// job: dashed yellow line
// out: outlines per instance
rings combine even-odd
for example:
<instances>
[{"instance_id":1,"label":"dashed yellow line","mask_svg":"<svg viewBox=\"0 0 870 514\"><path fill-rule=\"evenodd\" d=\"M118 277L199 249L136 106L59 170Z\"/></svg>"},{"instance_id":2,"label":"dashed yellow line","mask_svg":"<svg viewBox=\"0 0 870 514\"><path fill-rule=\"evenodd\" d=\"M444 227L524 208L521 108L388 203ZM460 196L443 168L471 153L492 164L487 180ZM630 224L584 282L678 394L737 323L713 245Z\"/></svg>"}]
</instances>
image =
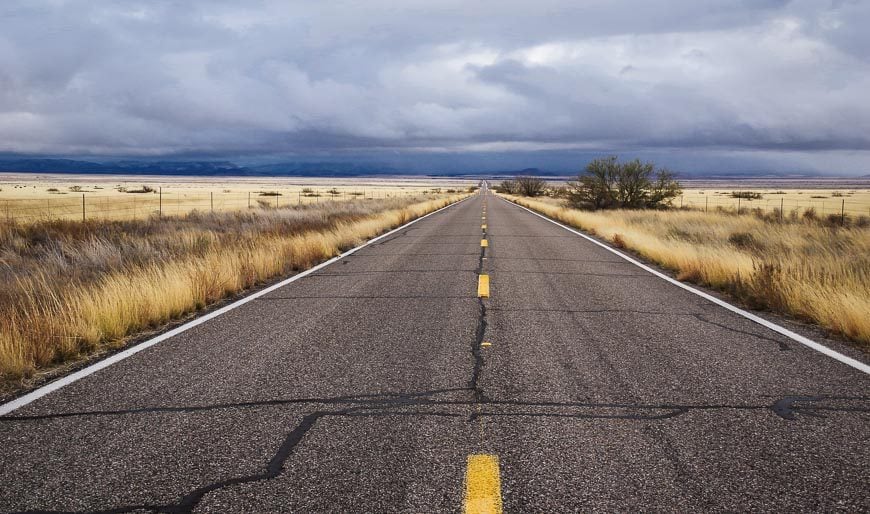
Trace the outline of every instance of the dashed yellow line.
<instances>
[{"instance_id":1,"label":"dashed yellow line","mask_svg":"<svg viewBox=\"0 0 870 514\"><path fill-rule=\"evenodd\" d=\"M465 483L464 514L499 514L503 512L501 495L499 463L498 456L489 454L476 454L468 456Z\"/></svg>"},{"instance_id":2,"label":"dashed yellow line","mask_svg":"<svg viewBox=\"0 0 870 514\"><path fill-rule=\"evenodd\" d=\"M478 292L478 297L483 298L490 298L490 285L489 276L485 274L479 275Z\"/></svg>"},{"instance_id":3,"label":"dashed yellow line","mask_svg":"<svg viewBox=\"0 0 870 514\"><path fill-rule=\"evenodd\" d=\"M482 239L481 242L480 246L484 248L488 247L488 240L486 239Z\"/></svg>"},{"instance_id":4,"label":"dashed yellow line","mask_svg":"<svg viewBox=\"0 0 870 514\"><path fill-rule=\"evenodd\" d=\"M486 224L482 224L481 227L482 230L486 230L487 229L487 225Z\"/></svg>"}]
</instances>

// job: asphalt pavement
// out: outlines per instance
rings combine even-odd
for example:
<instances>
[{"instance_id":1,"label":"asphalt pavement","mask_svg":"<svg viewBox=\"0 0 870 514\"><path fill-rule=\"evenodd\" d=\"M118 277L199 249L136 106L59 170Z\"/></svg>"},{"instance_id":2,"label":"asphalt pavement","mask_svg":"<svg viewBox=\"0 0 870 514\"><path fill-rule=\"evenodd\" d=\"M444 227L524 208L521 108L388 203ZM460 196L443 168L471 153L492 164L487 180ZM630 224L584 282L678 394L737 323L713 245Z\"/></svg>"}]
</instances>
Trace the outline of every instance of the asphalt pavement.
<instances>
[{"instance_id":1,"label":"asphalt pavement","mask_svg":"<svg viewBox=\"0 0 870 514\"><path fill-rule=\"evenodd\" d=\"M0 418L0 512L396 512L716 511L869 511L870 499L870 378L863 373L651 274L596 245L491 194L481 194L436 213L315 272L45 396Z\"/></svg>"}]
</instances>

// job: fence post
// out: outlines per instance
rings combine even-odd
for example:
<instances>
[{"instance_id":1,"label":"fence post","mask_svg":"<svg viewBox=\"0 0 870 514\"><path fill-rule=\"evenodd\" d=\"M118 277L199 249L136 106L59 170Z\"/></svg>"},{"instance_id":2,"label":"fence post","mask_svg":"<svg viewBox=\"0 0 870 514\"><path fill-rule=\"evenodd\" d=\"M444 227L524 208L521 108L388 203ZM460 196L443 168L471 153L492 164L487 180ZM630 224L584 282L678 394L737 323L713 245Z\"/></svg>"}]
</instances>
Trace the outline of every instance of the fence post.
<instances>
[{"instance_id":1,"label":"fence post","mask_svg":"<svg viewBox=\"0 0 870 514\"><path fill-rule=\"evenodd\" d=\"M247 203L248 205L248 209L252 208L251 207L251 193L249 190L248 195L248 199Z\"/></svg>"},{"instance_id":2,"label":"fence post","mask_svg":"<svg viewBox=\"0 0 870 514\"><path fill-rule=\"evenodd\" d=\"M709 199L706 195L705 198L705 213L709 212L708 211L708 201Z\"/></svg>"},{"instance_id":3,"label":"fence post","mask_svg":"<svg viewBox=\"0 0 870 514\"><path fill-rule=\"evenodd\" d=\"M213 199L213 192L210 192L210 209L212 213L214 212Z\"/></svg>"},{"instance_id":4,"label":"fence post","mask_svg":"<svg viewBox=\"0 0 870 514\"><path fill-rule=\"evenodd\" d=\"M276 202L276 209L278 209L279 205L279 194L280 194L278 190L276 190L276 196L275 194Z\"/></svg>"},{"instance_id":5,"label":"fence post","mask_svg":"<svg viewBox=\"0 0 870 514\"><path fill-rule=\"evenodd\" d=\"M85 199L85 195L83 192L82 197L82 221L84 222L86 219L86 212Z\"/></svg>"},{"instance_id":6,"label":"fence post","mask_svg":"<svg viewBox=\"0 0 870 514\"><path fill-rule=\"evenodd\" d=\"M781 197L780 219L781 223L783 221L784 217L784 198Z\"/></svg>"},{"instance_id":7,"label":"fence post","mask_svg":"<svg viewBox=\"0 0 870 514\"><path fill-rule=\"evenodd\" d=\"M162 218L162 186L160 186L159 189L159 218Z\"/></svg>"},{"instance_id":8,"label":"fence post","mask_svg":"<svg viewBox=\"0 0 870 514\"><path fill-rule=\"evenodd\" d=\"M845 199L842 199L841 210L841 225L845 226Z\"/></svg>"},{"instance_id":9,"label":"fence post","mask_svg":"<svg viewBox=\"0 0 870 514\"><path fill-rule=\"evenodd\" d=\"M681 195L680 198L680 209L684 208L683 207L683 195Z\"/></svg>"},{"instance_id":10,"label":"fence post","mask_svg":"<svg viewBox=\"0 0 870 514\"><path fill-rule=\"evenodd\" d=\"M741 198L738 195L738 203L737 210L737 214L740 215L740 202Z\"/></svg>"}]
</instances>

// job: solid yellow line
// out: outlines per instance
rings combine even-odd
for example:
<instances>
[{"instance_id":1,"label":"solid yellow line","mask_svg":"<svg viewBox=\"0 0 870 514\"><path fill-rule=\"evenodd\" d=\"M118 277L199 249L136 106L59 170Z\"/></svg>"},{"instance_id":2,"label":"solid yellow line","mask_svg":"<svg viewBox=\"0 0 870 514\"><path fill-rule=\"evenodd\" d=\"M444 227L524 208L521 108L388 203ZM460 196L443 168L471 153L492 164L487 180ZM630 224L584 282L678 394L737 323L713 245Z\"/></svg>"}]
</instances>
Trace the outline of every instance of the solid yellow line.
<instances>
[{"instance_id":1,"label":"solid yellow line","mask_svg":"<svg viewBox=\"0 0 870 514\"><path fill-rule=\"evenodd\" d=\"M499 514L503 513L500 485L500 477L498 456L487 454L468 455L465 485L464 514Z\"/></svg>"},{"instance_id":2,"label":"solid yellow line","mask_svg":"<svg viewBox=\"0 0 870 514\"><path fill-rule=\"evenodd\" d=\"M478 293L478 297L484 298L488 298L490 295L490 287L489 276L484 274L479 275Z\"/></svg>"},{"instance_id":3,"label":"solid yellow line","mask_svg":"<svg viewBox=\"0 0 870 514\"><path fill-rule=\"evenodd\" d=\"M486 239L482 239L481 242L480 246L486 248L484 247L488 247L488 241Z\"/></svg>"}]
</instances>

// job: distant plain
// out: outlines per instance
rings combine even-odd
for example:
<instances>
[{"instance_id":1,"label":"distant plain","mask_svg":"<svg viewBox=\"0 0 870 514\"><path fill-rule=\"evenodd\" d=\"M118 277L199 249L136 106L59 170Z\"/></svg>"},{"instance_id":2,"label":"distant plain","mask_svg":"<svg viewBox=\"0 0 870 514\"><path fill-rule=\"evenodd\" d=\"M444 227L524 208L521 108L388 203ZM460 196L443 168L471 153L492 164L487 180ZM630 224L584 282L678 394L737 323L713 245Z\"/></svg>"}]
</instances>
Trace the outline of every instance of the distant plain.
<instances>
[{"instance_id":1,"label":"distant plain","mask_svg":"<svg viewBox=\"0 0 870 514\"><path fill-rule=\"evenodd\" d=\"M225 212L267 207L283 207L353 199L380 199L416 196L422 194L450 193L466 189L478 181L446 178L416 177L351 178L345 177L201 177L0 173L0 218L24 223L52 219L82 220L83 214L86 219L106 219L121 220L144 219L157 214L180 215L192 212Z\"/></svg>"}]
</instances>

